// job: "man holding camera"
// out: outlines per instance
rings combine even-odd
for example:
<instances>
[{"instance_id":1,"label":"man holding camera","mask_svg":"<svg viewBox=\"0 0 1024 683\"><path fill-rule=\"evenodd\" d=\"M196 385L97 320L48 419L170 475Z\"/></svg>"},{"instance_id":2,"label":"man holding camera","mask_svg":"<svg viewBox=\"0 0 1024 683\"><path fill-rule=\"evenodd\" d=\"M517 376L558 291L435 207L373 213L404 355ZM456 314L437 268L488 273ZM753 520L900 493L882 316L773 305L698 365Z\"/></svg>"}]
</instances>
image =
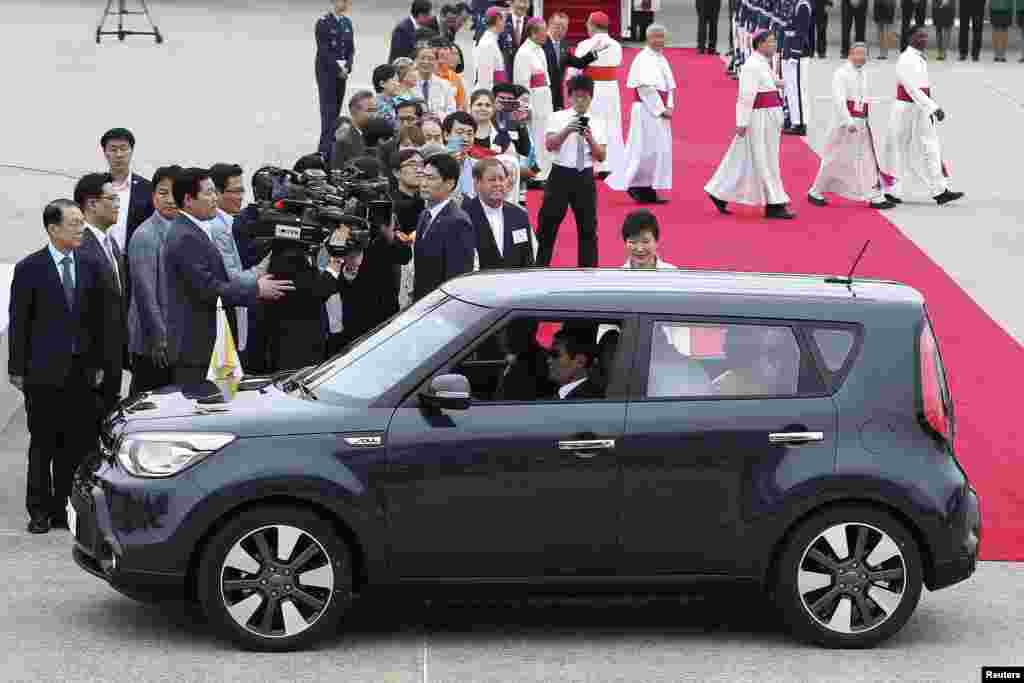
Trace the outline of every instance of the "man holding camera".
<instances>
[{"instance_id":1,"label":"man holding camera","mask_svg":"<svg viewBox=\"0 0 1024 683\"><path fill-rule=\"evenodd\" d=\"M539 225L539 249L537 263L547 267L550 263L559 227L568 209L571 205L578 231L578 267L596 267L598 259L596 196L594 165L606 160L607 134L601 120L589 118L589 109L593 97L594 83L590 77L581 75L568 80L568 93L573 107L552 114L549 120L545 140L546 148L554 158L538 219Z\"/></svg>"}]
</instances>

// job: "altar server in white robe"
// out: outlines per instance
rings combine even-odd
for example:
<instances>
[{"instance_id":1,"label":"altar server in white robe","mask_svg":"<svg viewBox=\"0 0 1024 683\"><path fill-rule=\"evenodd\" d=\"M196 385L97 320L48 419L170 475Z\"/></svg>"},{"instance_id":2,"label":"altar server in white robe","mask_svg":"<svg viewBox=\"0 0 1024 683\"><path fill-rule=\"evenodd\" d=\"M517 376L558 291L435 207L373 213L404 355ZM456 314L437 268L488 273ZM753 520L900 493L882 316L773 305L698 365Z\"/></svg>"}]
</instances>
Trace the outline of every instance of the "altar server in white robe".
<instances>
[{"instance_id":1,"label":"altar server in white robe","mask_svg":"<svg viewBox=\"0 0 1024 683\"><path fill-rule=\"evenodd\" d=\"M534 177L534 181L545 182L550 172L552 161L551 154L543 143L545 139L549 118L553 112L552 94L548 76L548 65L543 46L548 39L546 23L541 17L533 17L527 23L527 38L520 47L514 59L514 82L530 90L531 134L534 142L537 160L540 172Z\"/></svg>"},{"instance_id":2,"label":"altar server in white robe","mask_svg":"<svg viewBox=\"0 0 1024 683\"><path fill-rule=\"evenodd\" d=\"M910 30L909 44L900 56L897 66L897 90L884 147L884 170L896 180L886 197L891 203L900 203L903 195L929 195L940 205L962 198L963 193L949 191L936 124L944 120L945 114L932 97L925 52L928 44L928 33L924 26L916 26Z\"/></svg>"},{"instance_id":3,"label":"altar server in white robe","mask_svg":"<svg viewBox=\"0 0 1024 683\"><path fill-rule=\"evenodd\" d=\"M477 69L476 89L484 89L491 90L496 83L510 81L510 75L505 73L506 63L499 44L499 37L504 30L506 20L504 12L497 7L490 7L485 14L486 29L475 49L475 58Z\"/></svg>"},{"instance_id":4,"label":"altar server in white robe","mask_svg":"<svg viewBox=\"0 0 1024 683\"><path fill-rule=\"evenodd\" d=\"M579 43L575 51L576 56L582 58L592 51L598 54L597 59L583 71L594 81L594 96L590 109L591 115L603 121L607 137L607 160L597 165L595 170L599 178L608 176L610 169L618 168L624 153L620 91L618 81L618 72L622 62L622 46L608 34L609 18L604 12L592 12L588 19L587 26L589 38Z\"/></svg>"},{"instance_id":5,"label":"altar server in white robe","mask_svg":"<svg viewBox=\"0 0 1024 683\"><path fill-rule=\"evenodd\" d=\"M888 209L896 206L884 198L883 191L886 186L881 173L869 122L868 83L864 66L867 58L867 44L859 42L852 45L846 62L836 70L832 82L832 120L818 174L808 193L808 202L818 206L828 205L823 193L830 192L855 201L866 201L874 209Z\"/></svg>"},{"instance_id":6,"label":"altar server in white robe","mask_svg":"<svg viewBox=\"0 0 1024 683\"><path fill-rule=\"evenodd\" d=\"M779 154L781 133L784 121L780 90L785 84L775 77L771 62L777 48L775 35L765 29L754 35L752 42L753 52L741 68L736 113L737 127L735 136L716 172L704 189L720 213L728 214L727 203L732 202L756 206L766 206L766 218L789 219L796 217L788 209L789 198L782 184Z\"/></svg>"},{"instance_id":7,"label":"altar server in white robe","mask_svg":"<svg viewBox=\"0 0 1024 683\"><path fill-rule=\"evenodd\" d=\"M647 45L632 62L626 86L633 91L636 100L632 106L630 130L621 163L612 168L612 173L606 180L607 186L620 191L625 190L637 202L647 204L668 202L658 196L656 190L670 190L672 186L672 117L674 112L676 84L670 65L663 54L667 31L663 25L655 23L646 28Z\"/></svg>"}]
</instances>

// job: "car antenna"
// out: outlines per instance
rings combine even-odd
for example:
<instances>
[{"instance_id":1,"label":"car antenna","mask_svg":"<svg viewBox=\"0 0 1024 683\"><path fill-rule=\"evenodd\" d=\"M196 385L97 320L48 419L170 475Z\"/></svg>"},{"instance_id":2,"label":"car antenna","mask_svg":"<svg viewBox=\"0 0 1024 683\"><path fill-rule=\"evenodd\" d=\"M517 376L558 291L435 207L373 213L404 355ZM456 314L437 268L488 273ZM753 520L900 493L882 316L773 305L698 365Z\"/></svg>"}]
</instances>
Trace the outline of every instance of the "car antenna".
<instances>
[{"instance_id":1,"label":"car antenna","mask_svg":"<svg viewBox=\"0 0 1024 683\"><path fill-rule=\"evenodd\" d=\"M871 240L867 240L864 244L846 276L831 276L826 278L825 282L833 284L843 284L849 287L853 282L853 275L856 269L870 244Z\"/></svg>"}]
</instances>

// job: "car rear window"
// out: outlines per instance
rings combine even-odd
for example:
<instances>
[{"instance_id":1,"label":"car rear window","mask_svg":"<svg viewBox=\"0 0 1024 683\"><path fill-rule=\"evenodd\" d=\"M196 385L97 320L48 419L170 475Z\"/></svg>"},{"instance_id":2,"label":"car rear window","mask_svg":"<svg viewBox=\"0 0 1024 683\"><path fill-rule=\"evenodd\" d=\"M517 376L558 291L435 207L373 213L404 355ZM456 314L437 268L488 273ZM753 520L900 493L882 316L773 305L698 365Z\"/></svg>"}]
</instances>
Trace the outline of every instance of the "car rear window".
<instances>
[{"instance_id":1,"label":"car rear window","mask_svg":"<svg viewBox=\"0 0 1024 683\"><path fill-rule=\"evenodd\" d=\"M815 329L812 334L826 368L831 373L838 373L846 362L853 348L856 339L854 334L851 330L843 329Z\"/></svg>"}]
</instances>

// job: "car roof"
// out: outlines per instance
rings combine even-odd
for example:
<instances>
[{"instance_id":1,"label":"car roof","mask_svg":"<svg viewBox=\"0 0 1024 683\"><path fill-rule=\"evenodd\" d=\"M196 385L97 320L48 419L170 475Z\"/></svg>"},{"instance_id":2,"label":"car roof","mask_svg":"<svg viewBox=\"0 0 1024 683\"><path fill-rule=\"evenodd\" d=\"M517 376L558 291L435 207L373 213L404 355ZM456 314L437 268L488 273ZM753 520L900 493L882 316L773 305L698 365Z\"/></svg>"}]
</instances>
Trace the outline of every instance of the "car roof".
<instances>
[{"instance_id":1,"label":"car roof","mask_svg":"<svg viewBox=\"0 0 1024 683\"><path fill-rule=\"evenodd\" d=\"M618 268L577 269L565 268L526 269L481 271L456 278L441 286L445 292L459 299L486 307L570 311L639 312L678 315L733 315L811 319L832 319L837 311L856 319L858 311L867 312L880 306L921 307L925 301L918 291L902 283L858 278L850 282L831 276L673 269L641 270Z\"/></svg>"}]
</instances>

